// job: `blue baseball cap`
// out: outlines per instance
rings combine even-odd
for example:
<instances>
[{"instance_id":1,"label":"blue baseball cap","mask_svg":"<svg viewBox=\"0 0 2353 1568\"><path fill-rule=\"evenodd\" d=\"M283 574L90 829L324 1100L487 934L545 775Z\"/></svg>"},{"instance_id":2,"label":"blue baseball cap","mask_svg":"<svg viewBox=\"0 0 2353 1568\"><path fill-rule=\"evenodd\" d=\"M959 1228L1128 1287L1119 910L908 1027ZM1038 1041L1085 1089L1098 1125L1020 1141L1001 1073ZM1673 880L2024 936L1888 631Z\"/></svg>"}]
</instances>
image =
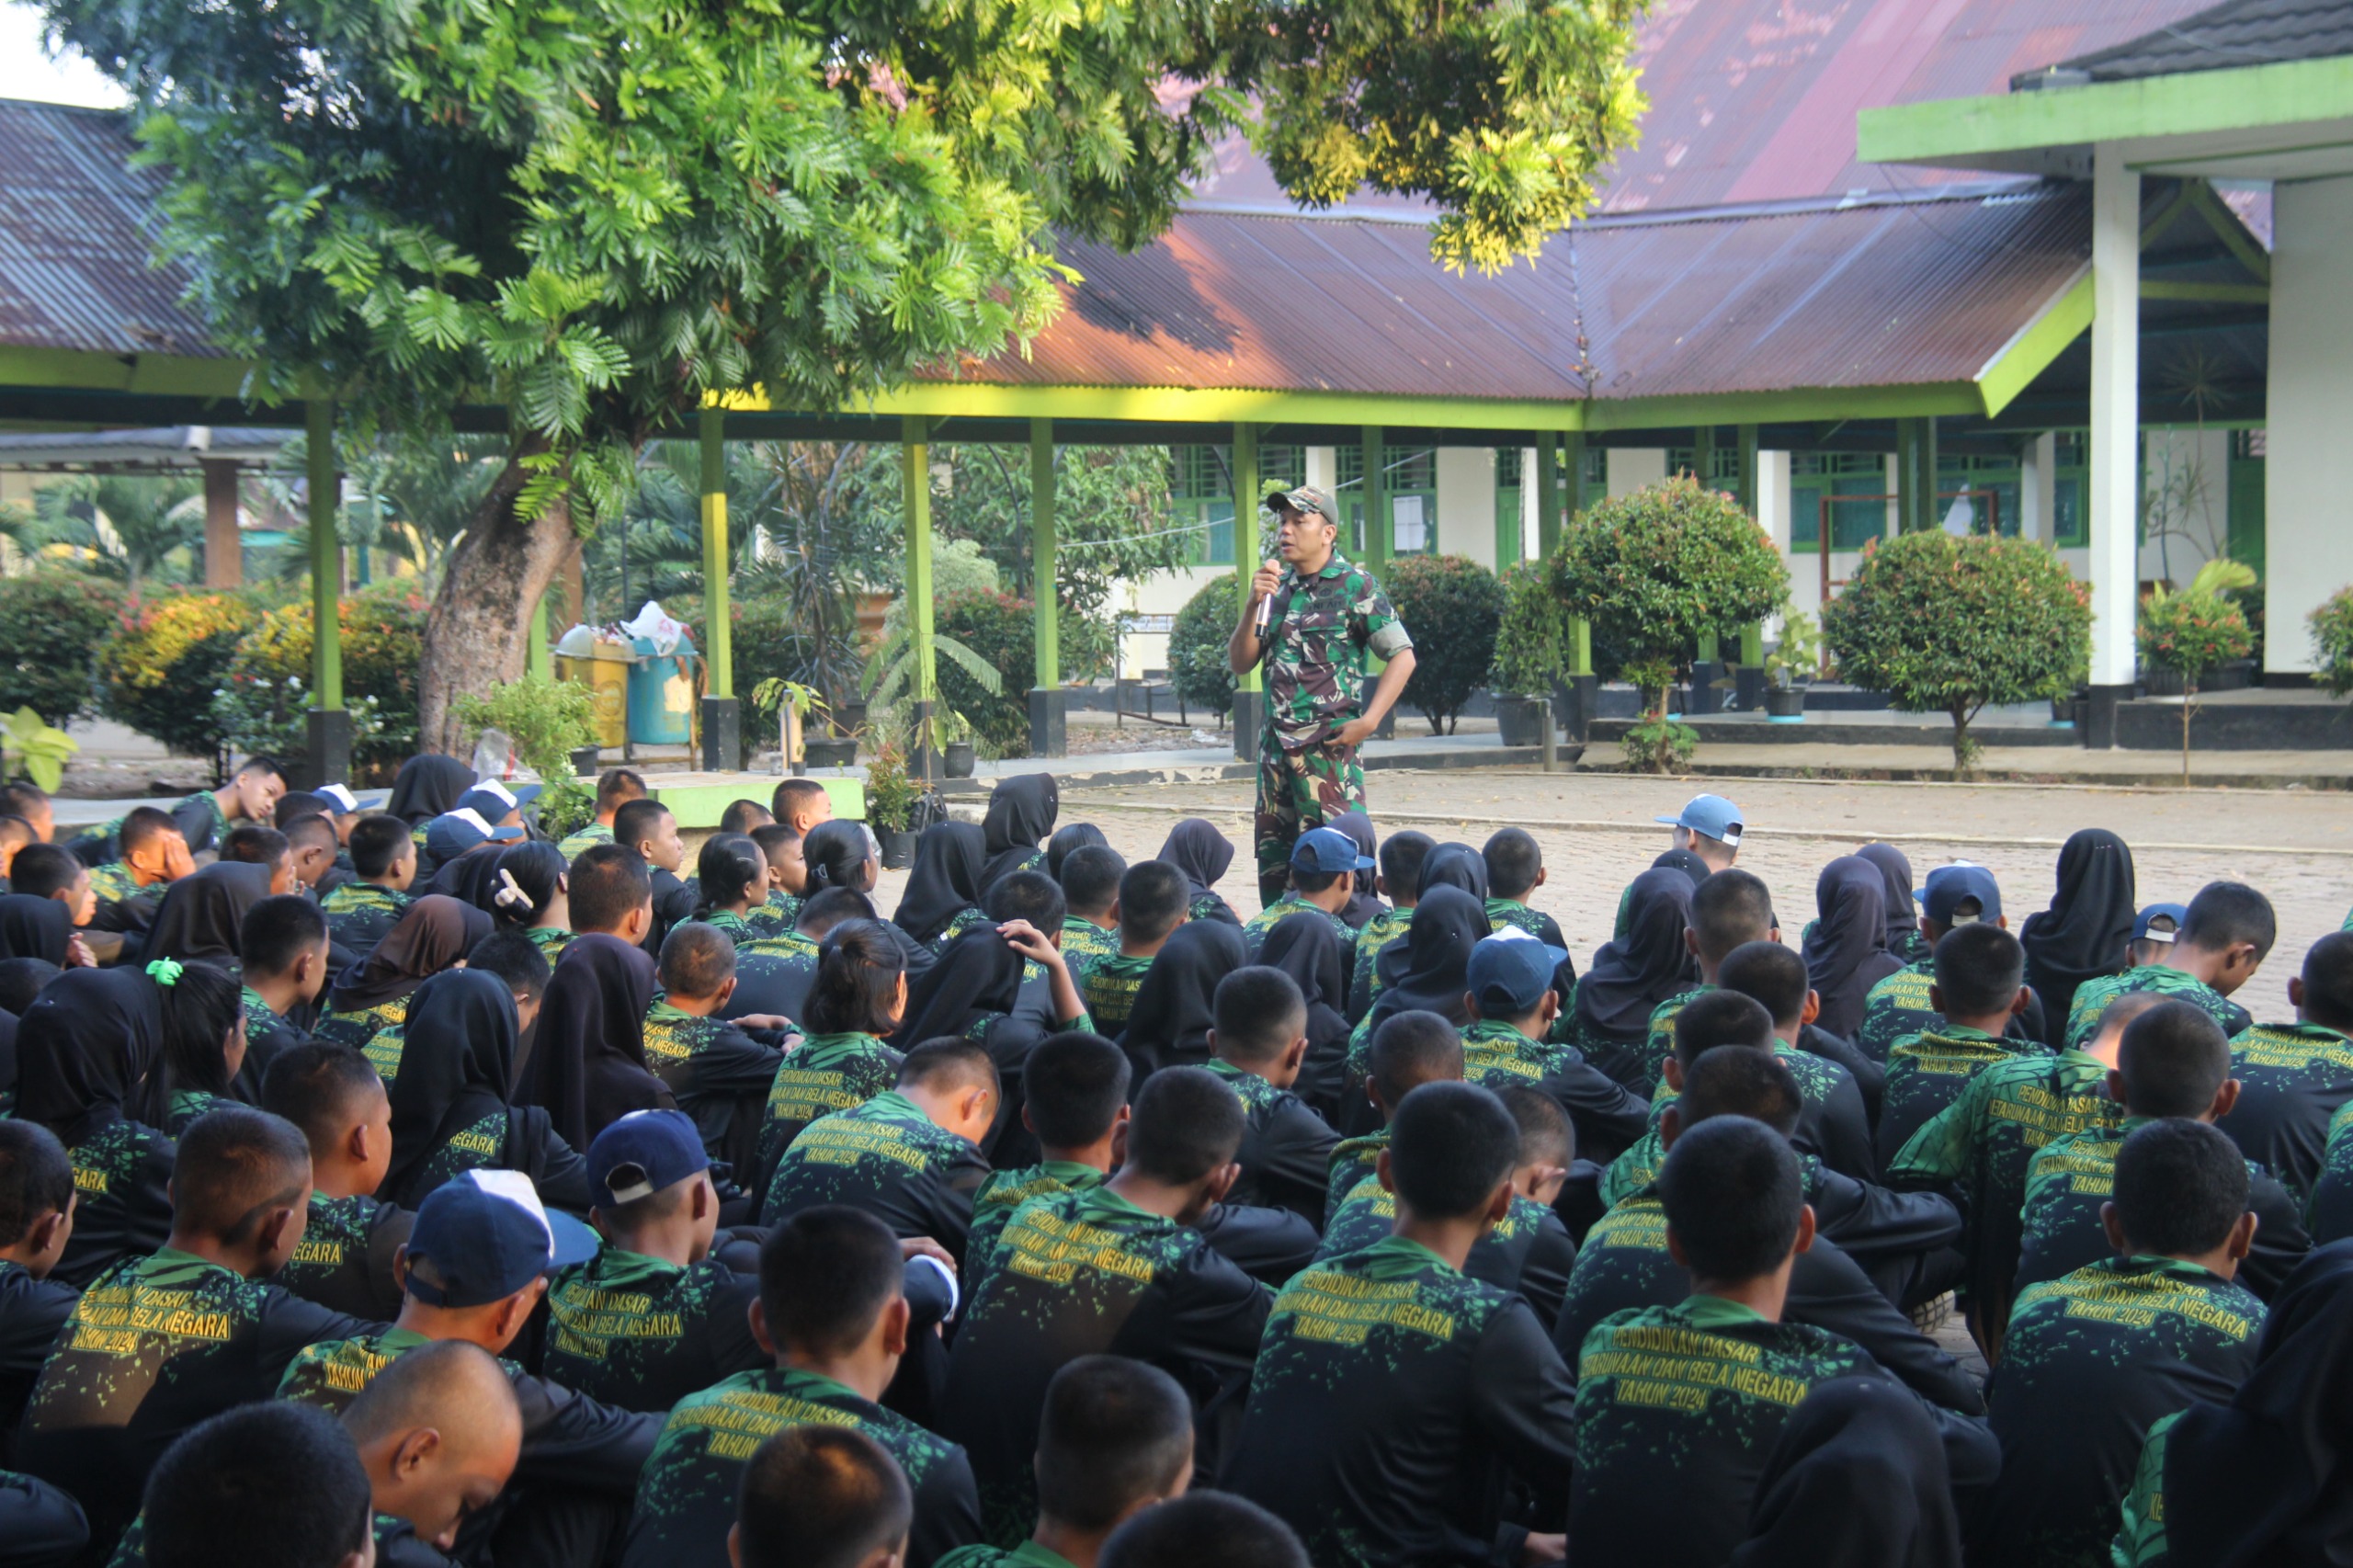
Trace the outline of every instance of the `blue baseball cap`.
<instances>
[{"instance_id":1,"label":"blue baseball cap","mask_svg":"<svg viewBox=\"0 0 2353 1568\"><path fill-rule=\"evenodd\" d=\"M1518 927L1509 926L1474 944L1466 970L1467 985L1484 1017L1519 1017L1536 1009L1547 991L1553 989L1557 967L1568 956L1565 949L1553 948Z\"/></svg>"},{"instance_id":2,"label":"blue baseball cap","mask_svg":"<svg viewBox=\"0 0 2353 1568\"><path fill-rule=\"evenodd\" d=\"M2139 911L2134 921L2131 937L2132 941L2151 940L2171 943L2177 939L2179 929L2186 922L2188 911L2184 904L2167 903L2150 905ZM2169 922L2159 929L2158 922Z\"/></svg>"},{"instance_id":3,"label":"blue baseball cap","mask_svg":"<svg viewBox=\"0 0 2353 1568\"><path fill-rule=\"evenodd\" d=\"M1923 914L1938 926L1947 927L1973 921L1992 921L2000 917L2002 911L1998 884L1992 872L1984 867L1964 861L1930 869L1915 897L1921 905ZM1959 904L1973 899L1981 907L1975 916L1955 915Z\"/></svg>"},{"instance_id":4,"label":"blue baseball cap","mask_svg":"<svg viewBox=\"0 0 2353 1568\"><path fill-rule=\"evenodd\" d=\"M1370 870L1376 864L1371 858L1360 855L1356 841L1336 829L1319 827L1301 834L1290 856L1293 869L1324 873Z\"/></svg>"},{"instance_id":5,"label":"blue baseball cap","mask_svg":"<svg viewBox=\"0 0 2353 1568\"><path fill-rule=\"evenodd\" d=\"M634 1111L610 1124L593 1140L587 1156L588 1178L599 1208L610 1209L642 1199L709 1169L710 1162L694 1121L686 1113L673 1109Z\"/></svg>"},{"instance_id":6,"label":"blue baseball cap","mask_svg":"<svg viewBox=\"0 0 2353 1568\"><path fill-rule=\"evenodd\" d=\"M433 819L426 827L426 847L438 863L452 860L483 844L494 840L510 841L522 839L526 833L518 826L494 827L477 812L464 805Z\"/></svg>"},{"instance_id":7,"label":"blue baseball cap","mask_svg":"<svg viewBox=\"0 0 2353 1568\"><path fill-rule=\"evenodd\" d=\"M334 816L345 815L359 810L359 801L347 785L338 783L321 785L313 791L322 801L327 813Z\"/></svg>"},{"instance_id":8,"label":"blue baseball cap","mask_svg":"<svg viewBox=\"0 0 2353 1568\"><path fill-rule=\"evenodd\" d=\"M543 787L538 784L519 784L510 787L494 780L484 780L475 784L458 803L459 808L474 810L488 822L494 823L538 798Z\"/></svg>"},{"instance_id":9,"label":"blue baseball cap","mask_svg":"<svg viewBox=\"0 0 2353 1568\"><path fill-rule=\"evenodd\" d=\"M476 1169L453 1177L427 1196L418 1209L406 1247L406 1291L426 1304L454 1308L479 1306L504 1300L551 1270L593 1258L600 1247L597 1233L571 1216L544 1209L528 1176L514 1171Z\"/></svg>"},{"instance_id":10,"label":"blue baseball cap","mask_svg":"<svg viewBox=\"0 0 2353 1568\"><path fill-rule=\"evenodd\" d=\"M1736 848L1745 830L1739 808L1728 800L1713 794L1700 794L1690 800L1677 815L1654 817L1655 822L1678 826Z\"/></svg>"}]
</instances>

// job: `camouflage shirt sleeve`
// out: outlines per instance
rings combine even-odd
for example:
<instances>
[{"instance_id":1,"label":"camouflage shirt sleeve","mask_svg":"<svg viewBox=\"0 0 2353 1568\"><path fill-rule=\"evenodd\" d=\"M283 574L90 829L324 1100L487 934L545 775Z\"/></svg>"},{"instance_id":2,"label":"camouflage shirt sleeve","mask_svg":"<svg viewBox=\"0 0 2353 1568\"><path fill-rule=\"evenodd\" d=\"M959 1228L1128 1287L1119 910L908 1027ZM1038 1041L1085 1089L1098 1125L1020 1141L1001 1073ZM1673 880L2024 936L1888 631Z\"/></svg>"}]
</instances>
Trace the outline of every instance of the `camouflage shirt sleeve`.
<instances>
[{"instance_id":1,"label":"camouflage shirt sleeve","mask_svg":"<svg viewBox=\"0 0 2353 1568\"><path fill-rule=\"evenodd\" d=\"M1386 661L1413 647L1412 639L1381 585L1370 573L1357 573L1348 609L1348 635L1353 642Z\"/></svg>"}]
</instances>

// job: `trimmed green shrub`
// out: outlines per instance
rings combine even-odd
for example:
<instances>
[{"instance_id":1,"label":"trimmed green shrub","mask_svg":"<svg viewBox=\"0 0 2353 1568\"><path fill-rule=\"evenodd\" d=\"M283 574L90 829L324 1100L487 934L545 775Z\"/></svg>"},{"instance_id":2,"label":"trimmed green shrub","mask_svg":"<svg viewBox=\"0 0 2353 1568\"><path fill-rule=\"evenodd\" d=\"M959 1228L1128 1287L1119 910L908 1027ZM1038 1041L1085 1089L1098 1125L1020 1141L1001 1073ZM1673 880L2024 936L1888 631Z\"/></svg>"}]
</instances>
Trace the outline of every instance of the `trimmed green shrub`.
<instances>
[{"instance_id":1,"label":"trimmed green shrub","mask_svg":"<svg viewBox=\"0 0 2353 1568\"><path fill-rule=\"evenodd\" d=\"M244 596L226 593L186 592L148 598L128 610L121 632L99 649L100 710L184 756L213 758L223 743L211 696L221 687L240 639L261 619L261 610Z\"/></svg>"},{"instance_id":2,"label":"trimmed green shrub","mask_svg":"<svg viewBox=\"0 0 2353 1568\"><path fill-rule=\"evenodd\" d=\"M61 725L90 706L96 694L94 671L97 651L119 630L125 601L121 588L111 582L78 574L39 569L26 575L0 580L0 711L10 712L27 706L50 724Z\"/></svg>"},{"instance_id":3,"label":"trimmed green shrub","mask_svg":"<svg viewBox=\"0 0 2353 1568\"><path fill-rule=\"evenodd\" d=\"M2070 692L2087 672L2091 618L2087 593L2054 552L2029 540L1953 536L1930 529L1869 544L1854 577L1824 614L1824 633L1844 679L1886 696L1901 711L1946 712L1953 720L1955 770L1966 773L1980 751L1967 726L1983 706L2058 698Z\"/></svg>"},{"instance_id":4,"label":"trimmed green shrub","mask_svg":"<svg viewBox=\"0 0 2353 1568\"><path fill-rule=\"evenodd\" d=\"M1452 733L1462 705L1487 679L1495 657L1498 623L1505 610L1506 592L1495 574L1465 556L1405 556L1391 562L1383 585L1394 608L1415 642L1415 666L1404 689L1403 699L1427 716L1434 734Z\"/></svg>"},{"instance_id":5,"label":"trimmed green shrub","mask_svg":"<svg viewBox=\"0 0 2353 1568\"><path fill-rule=\"evenodd\" d=\"M941 700L971 725L977 746L991 756L1023 756L1029 750L1028 693L1035 672L1034 611L1030 601L995 592L977 591L949 594L935 601L935 631L961 642L1001 675L1001 692L990 694L951 658L935 661Z\"/></svg>"},{"instance_id":6,"label":"trimmed green shrub","mask_svg":"<svg viewBox=\"0 0 2353 1568\"><path fill-rule=\"evenodd\" d=\"M1702 636L1734 637L1741 627L1771 615L1788 595L1788 571L1768 538L1730 496L1681 476L1592 506L1571 520L1549 565L1553 590L1567 612L1590 622L1597 662L1607 673L1641 674L1652 717L1664 718L1666 687L1688 674Z\"/></svg>"},{"instance_id":7,"label":"trimmed green shrub","mask_svg":"<svg viewBox=\"0 0 2353 1568\"><path fill-rule=\"evenodd\" d=\"M2340 698L2353 692L2353 585L2338 591L2307 617L2318 665L2314 678L2325 689Z\"/></svg>"},{"instance_id":8,"label":"trimmed green shrub","mask_svg":"<svg viewBox=\"0 0 2353 1568\"><path fill-rule=\"evenodd\" d=\"M354 763L363 773L396 767L415 751L417 733L416 685L427 606L424 598L397 584L341 599L337 610L346 707L354 726ZM308 601L284 606L264 616L241 638L214 687L213 716L224 744L243 754L299 755L306 745L314 621Z\"/></svg>"},{"instance_id":9,"label":"trimmed green shrub","mask_svg":"<svg viewBox=\"0 0 2353 1568\"><path fill-rule=\"evenodd\" d=\"M2176 594L2161 582L2140 608L2135 631L2137 650L2142 665L2177 672L2183 683L2182 728L2183 784L2190 783L2191 722L2200 680L2218 666L2250 654L2256 638L2241 608L2224 590L2243 590L2255 585L2255 571L2245 563L2216 557L2204 564L2188 588Z\"/></svg>"},{"instance_id":10,"label":"trimmed green shrub","mask_svg":"<svg viewBox=\"0 0 2353 1568\"><path fill-rule=\"evenodd\" d=\"M1240 586L1235 574L1229 573L1211 580L1196 592L1176 617L1168 642L1169 676L1180 701L1188 709L1200 709L1222 719L1232 711L1234 679L1227 665L1227 648L1238 613Z\"/></svg>"},{"instance_id":11,"label":"trimmed green shrub","mask_svg":"<svg viewBox=\"0 0 2353 1568\"><path fill-rule=\"evenodd\" d=\"M1486 680L1498 696L1549 697L1554 683L1565 674L1569 665L1570 619L1552 590L1547 571L1540 562L1520 562L1506 569L1500 579L1505 599L1495 638L1493 667Z\"/></svg>"}]
</instances>

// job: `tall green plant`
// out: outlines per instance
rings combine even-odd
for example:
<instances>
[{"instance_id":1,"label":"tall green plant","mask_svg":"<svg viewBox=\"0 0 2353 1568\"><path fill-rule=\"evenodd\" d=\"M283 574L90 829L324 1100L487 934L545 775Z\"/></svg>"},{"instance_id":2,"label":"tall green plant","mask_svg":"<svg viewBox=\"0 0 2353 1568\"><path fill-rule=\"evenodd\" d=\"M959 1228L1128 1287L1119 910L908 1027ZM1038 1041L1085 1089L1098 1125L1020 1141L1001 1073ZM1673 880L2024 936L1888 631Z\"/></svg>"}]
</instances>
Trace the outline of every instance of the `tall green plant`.
<instances>
[{"instance_id":1,"label":"tall green plant","mask_svg":"<svg viewBox=\"0 0 2353 1568\"><path fill-rule=\"evenodd\" d=\"M2316 681L2333 695L2342 697L2353 692L2353 586L2340 589L2308 616L2307 621L2317 660Z\"/></svg>"},{"instance_id":2,"label":"tall green plant","mask_svg":"<svg viewBox=\"0 0 2353 1568\"><path fill-rule=\"evenodd\" d=\"M1984 706L2058 698L2070 692L2087 670L2091 618L2087 593L2054 552L2029 540L1958 537L1926 529L1870 544L1853 578L1824 612L1824 634L1845 679L1884 695L1902 711L1946 712L1952 720L1956 775L1971 771L1981 751L1968 726Z\"/></svg>"},{"instance_id":3,"label":"tall green plant","mask_svg":"<svg viewBox=\"0 0 2353 1568\"><path fill-rule=\"evenodd\" d=\"M1228 642L1239 611L1237 574L1230 573L1215 577L1198 589L1175 618L1168 642L1169 676L1181 703L1222 718L1232 711L1235 683L1227 663Z\"/></svg>"},{"instance_id":4,"label":"tall green plant","mask_svg":"<svg viewBox=\"0 0 2353 1568\"><path fill-rule=\"evenodd\" d=\"M1568 667L1569 618L1551 588L1549 575L1541 562L1520 562L1508 567L1501 576L1504 602L1496 628L1489 685L1499 695L1546 698Z\"/></svg>"}]
</instances>

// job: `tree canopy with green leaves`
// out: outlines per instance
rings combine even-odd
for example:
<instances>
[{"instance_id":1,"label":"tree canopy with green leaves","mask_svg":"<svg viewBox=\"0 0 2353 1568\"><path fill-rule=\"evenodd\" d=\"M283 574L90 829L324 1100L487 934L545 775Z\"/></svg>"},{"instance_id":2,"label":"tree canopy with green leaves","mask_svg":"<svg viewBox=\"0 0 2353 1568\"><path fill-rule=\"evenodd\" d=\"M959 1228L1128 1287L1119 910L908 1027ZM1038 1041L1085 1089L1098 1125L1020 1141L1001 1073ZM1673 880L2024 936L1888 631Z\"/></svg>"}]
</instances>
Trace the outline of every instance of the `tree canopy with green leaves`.
<instances>
[{"instance_id":1,"label":"tree canopy with green leaves","mask_svg":"<svg viewBox=\"0 0 2353 1568\"><path fill-rule=\"evenodd\" d=\"M1443 5L1442 0L1167 0L1167 4L795 6L770 0L707 6L643 0L483 6L459 0L43 0L48 25L142 100L146 154L165 176L163 247L192 268L192 301L229 347L259 362L258 394L334 396L348 428L439 434L468 404L505 410L508 460L452 556L432 611L419 702L424 744L452 742L451 695L519 672L525 620L573 537L626 503L638 447L685 424L709 393L760 386L777 406L823 410L902 381L914 367L992 352L1037 334L1058 307L1058 233L1135 247L1164 230L1212 141L1252 118L1285 187L1311 203L1337 201L1360 181L1438 202L1433 253L1451 266L1499 267L1584 209L1594 172L1629 138L1641 103L1626 57L1640 0Z\"/></svg>"}]
</instances>

